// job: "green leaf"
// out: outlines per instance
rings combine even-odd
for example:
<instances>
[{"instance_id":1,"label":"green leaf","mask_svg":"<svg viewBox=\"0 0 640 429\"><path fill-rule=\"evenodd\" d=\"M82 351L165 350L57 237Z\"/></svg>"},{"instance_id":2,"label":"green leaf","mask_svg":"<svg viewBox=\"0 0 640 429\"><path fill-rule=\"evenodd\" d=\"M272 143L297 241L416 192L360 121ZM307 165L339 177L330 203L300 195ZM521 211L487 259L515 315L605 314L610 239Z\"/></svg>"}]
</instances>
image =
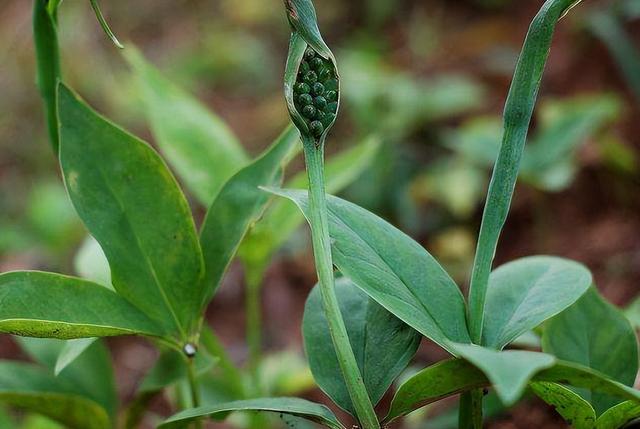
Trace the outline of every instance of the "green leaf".
<instances>
[{"instance_id":1,"label":"green leaf","mask_svg":"<svg viewBox=\"0 0 640 429\"><path fill-rule=\"evenodd\" d=\"M224 419L230 413L236 411L259 411L293 415L298 416L325 426L332 429L344 429L344 427L327 407L305 400L297 398L260 398L248 400L231 402L196 408L183 411L171 417L159 426L161 428L178 428L183 427L190 422L202 417L208 416L215 419L220 420Z\"/></svg>"},{"instance_id":2,"label":"green leaf","mask_svg":"<svg viewBox=\"0 0 640 429\"><path fill-rule=\"evenodd\" d=\"M490 277L485 309L486 313L483 331L483 345L490 348L501 349L527 331L534 328L547 319L559 313L577 300L587 291L592 281L591 272L581 264L557 257L543 256L534 256L520 259L504 265L493 271Z\"/></svg>"},{"instance_id":3,"label":"green leaf","mask_svg":"<svg viewBox=\"0 0 640 429\"><path fill-rule=\"evenodd\" d=\"M268 203L269 195L262 191L258 186L272 186L281 182L286 157L299 142L299 132L290 125L260 157L234 175L224 186L210 207L201 228L200 239L203 251L206 269L205 281L208 287L206 298L211 298L218 286L226 269L234 256L243 238L253 223L257 221Z\"/></svg>"},{"instance_id":4,"label":"green leaf","mask_svg":"<svg viewBox=\"0 0 640 429\"><path fill-rule=\"evenodd\" d=\"M625 311L625 314L635 329L640 329L640 298L636 298L627 308Z\"/></svg>"},{"instance_id":5,"label":"green leaf","mask_svg":"<svg viewBox=\"0 0 640 429\"><path fill-rule=\"evenodd\" d=\"M567 422L571 426L576 429L593 429L596 419L595 412L589 403L571 390L559 384L546 382L535 382L530 384L530 387L535 394L548 404L552 406Z\"/></svg>"},{"instance_id":6,"label":"green leaf","mask_svg":"<svg viewBox=\"0 0 640 429\"><path fill-rule=\"evenodd\" d=\"M514 404L520 397L524 391L530 379L537 373L544 369L552 367L556 361L554 357L548 354L517 350L497 351L470 344L456 344L456 351L464 358L483 371L491 382L502 402L507 406Z\"/></svg>"},{"instance_id":7,"label":"green leaf","mask_svg":"<svg viewBox=\"0 0 640 429\"><path fill-rule=\"evenodd\" d=\"M72 383L55 377L46 371L35 366L18 362L0 361L0 402L42 414L75 429L106 429L111 427L107 412L95 402L84 398L77 394Z\"/></svg>"},{"instance_id":8,"label":"green leaf","mask_svg":"<svg viewBox=\"0 0 640 429\"><path fill-rule=\"evenodd\" d=\"M244 150L227 125L192 96L176 86L159 72L156 68L147 62L137 50L128 48L124 53L136 76L136 82L142 93L146 113L158 145L168 161L188 188L203 205L209 206L225 182L249 160Z\"/></svg>"},{"instance_id":9,"label":"green leaf","mask_svg":"<svg viewBox=\"0 0 640 429\"><path fill-rule=\"evenodd\" d=\"M304 220L303 216L294 204L284 199L277 199L271 205L262 218L250 231L239 250L239 254L247 267L261 273L267 266L272 256L291 236ZM326 186L327 193L337 193L354 181L368 167L380 148L380 139L375 136L370 136L358 144L329 158L325 164ZM308 182L306 172L300 172L287 182L287 188L305 188Z\"/></svg>"},{"instance_id":10,"label":"green leaf","mask_svg":"<svg viewBox=\"0 0 640 429\"><path fill-rule=\"evenodd\" d=\"M352 348L365 384L373 405L378 403L391 384L407 366L413 357L419 345L421 337L417 332L391 314L361 291L347 277L336 279L335 289ZM302 327L306 354L314 377L321 389L339 406L355 416L355 411L348 393L332 343L329 327L323 310L320 289L317 285L307 299Z\"/></svg>"},{"instance_id":11,"label":"green leaf","mask_svg":"<svg viewBox=\"0 0 640 429\"><path fill-rule=\"evenodd\" d=\"M79 338L81 339L68 340L61 349L57 357L54 370L55 375L58 375L67 367L83 354L98 338Z\"/></svg>"},{"instance_id":12,"label":"green leaf","mask_svg":"<svg viewBox=\"0 0 640 429\"><path fill-rule=\"evenodd\" d=\"M575 304L551 320L545 327L543 337L543 350L565 360L579 363L590 367L625 385L633 386L638 370L638 347L635 333L628 321L620 311L600 297L596 289L592 288ZM598 415L619 402L617 398L587 391L578 392L592 404Z\"/></svg>"},{"instance_id":13,"label":"green leaf","mask_svg":"<svg viewBox=\"0 0 640 429\"><path fill-rule=\"evenodd\" d=\"M397 317L450 352L454 353L451 342L470 342L466 324L464 300L458 287L434 258L412 239L385 221L362 208L336 197L328 196L328 216L334 262L341 272L376 301ZM290 199L298 205L304 214L308 217L308 196L305 191L270 189L274 193Z\"/></svg>"},{"instance_id":14,"label":"green leaf","mask_svg":"<svg viewBox=\"0 0 640 429\"><path fill-rule=\"evenodd\" d=\"M636 401L626 401L615 406L607 410L600 416L596 422L595 429L617 429L625 427L625 425L640 417L640 403Z\"/></svg>"},{"instance_id":15,"label":"green leaf","mask_svg":"<svg viewBox=\"0 0 640 429\"><path fill-rule=\"evenodd\" d=\"M547 0L532 22L519 58L504 109L504 130L502 142L493 172L486 200L477 246L469 292L469 331L474 342L480 342L482 337L488 282L500 234L508 214L518 174L519 167L544 70L549 53L556 24L566 11L574 5L575 0Z\"/></svg>"},{"instance_id":16,"label":"green leaf","mask_svg":"<svg viewBox=\"0 0 640 429\"><path fill-rule=\"evenodd\" d=\"M164 330L124 299L100 285L76 278L51 273L35 272L8 272L0 275L0 331L23 336L42 337L65 339L122 335L142 335L159 337L164 335Z\"/></svg>"},{"instance_id":17,"label":"green leaf","mask_svg":"<svg viewBox=\"0 0 640 429\"><path fill-rule=\"evenodd\" d=\"M111 282L111 274L109 264L105 255L100 245L93 237L88 235L78 250L74 258L74 268L77 274L81 277L99 284L113 290Z\"/></svg>"},{"instance_id":18,"label":"green leaf","mask_svg":"<svg viewBox=\"0 0 640 429\"><path fill-rule=\"evenodd\" d=\"M202 281L204 264L193 221L188 205L175 180L160 157L147 144L109 122L92 110L64 85L60 85L58 92L61 141L60 160L68 192L78 213L90 232L100 244L110 264L113 285L120 294L164 327L167 332L183 342L197 330L201 307L206 291Z\"/></svg>"},{"instance_id":19,"label":"green leaf","mask_svg":"<svg viewBox=\"0 0 640 429\"><path fill-rule=\"evenodd\" d=\"M393 399L390 410L383 422L387 423L419 408L447 397L473 389L491 386L491 382L481 369L475 367L472 363L457 358L440 362L421 371L411 377L400 386ZM558 361L552 368L542 370L532 377L532 382L550 382L591 389L626 399L640 401L640 392L623 385L608 378L604 375L587 367L569 362ZM511 368L518 364L517 360L523 355L513 354L510 357L502 358ZM504 354L514 353L513 351L499 352L484 349L495 354Z\"/></svg>"}]
</instances>

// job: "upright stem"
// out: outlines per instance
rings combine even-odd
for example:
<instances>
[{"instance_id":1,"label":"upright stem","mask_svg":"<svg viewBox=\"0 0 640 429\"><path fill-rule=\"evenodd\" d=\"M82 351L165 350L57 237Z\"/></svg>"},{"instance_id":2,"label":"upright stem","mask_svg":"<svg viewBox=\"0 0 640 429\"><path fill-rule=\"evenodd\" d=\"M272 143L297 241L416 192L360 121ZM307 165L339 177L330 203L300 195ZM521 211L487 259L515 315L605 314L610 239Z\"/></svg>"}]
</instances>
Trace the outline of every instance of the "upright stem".
<instances>
[{"instance_id":1,"label":"upright stem","mask_svg":"<svg viewBox=\"0 0 640 429\"><path fill-rule=\"evenodd\" d=\"M57 123L56 88L57 82L61 78L59 49L56 25L56 10L48 11L48 0L34 0L33 9L33 28L37 70L37 84L44 103L47 124L50 141L57 156L59 140Z\"/></svg>"},{"instance_id":2,"label":"upright stem","mask_svg":"<svg viewBox=\"0 0 640 429\"><path fill-rule=\"evenodd\" d=\"M483 396L483 392L479 388L471 391L463 393L460 398L459 419L459 429L482 429L483 417L483 410L482 406Z\"/></svg>"},{"instance_id":3,"label":"upright stem","mask_svg":"<svg viewBox=\"0 0 640 429\"><path fill-rule=\"evenodd\" d=\"M188 378L191 395L192 403L192 407L196 408L200 406L200 396L199 387L195 371L195 364L193 358L189 358L187 362L187 366ZM202 429L202 422L199 420L195 420L194 425L195 429Z\"/></svg>"},{"instance_id":4,"label":"upright stem","mask_svg":"<svg viewBox=\"0 0 640 429\"><path fill-rule=\"evenodd\" d=\"M260 389L260 382L258 374L261 358L262 337L261 334L261 307L260 302L262 279L262 270L257 270L246 265L245 275L246 281L246 333L248 349L248 366L253 378L254 387Z\"/></svg>"},{"instance_id":5,"label":"upright stem","mask_svg":"<svg viewBox=\"0 0 640 429\"><path fill-rule=\"evenodd\" d=\"M324 149L323 144L316 146L315 141L309 138L303 138L305 160L309 181L310 223L315 261L324 310L332 339L349 394L363 429L379 429L380 425L372 405L350 344L334 288L334 277L328 223L326 199L324 184L324 167L323 163Z\"/></svg>"}]
</instances>

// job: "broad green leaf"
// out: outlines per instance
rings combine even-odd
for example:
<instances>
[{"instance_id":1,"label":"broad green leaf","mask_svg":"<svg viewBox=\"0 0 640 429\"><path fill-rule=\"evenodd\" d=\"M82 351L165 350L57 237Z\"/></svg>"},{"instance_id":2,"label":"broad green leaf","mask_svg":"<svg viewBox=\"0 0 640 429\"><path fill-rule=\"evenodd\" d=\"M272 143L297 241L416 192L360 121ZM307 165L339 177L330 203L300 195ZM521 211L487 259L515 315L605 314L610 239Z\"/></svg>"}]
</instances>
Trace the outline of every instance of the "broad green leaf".
<instances>
[{"instance_id":1,"label":"broad green leaf","mask_svg":"<svg viewBox=\"0 0 640 429\"><path fill-rule=\"evenodd\" d=\"M88 235L78 250L74 258L74 268L77 274L81 277L99 284L113 290L111 279L111 274L109 264L105 255L100 245L93 237Z\"/></svg>"},{"instance_id":2,"label":"broad green leaf","mask_svg":"<svg viewBox=\"0 0 640 429\"><path fill-rule=\"evenodd\" d=\"M276 199L265 213L263 218L252 228L241 246L239 253L245 264L251 269L261 272L266 268L272 256L291 236L296 229L304 222L304 218L296 206L289 201L282 199ZM380 139L375 136L370 136L360 143L329 158L325 163L326 189L328 193L337 193L355 180L370 164L380 147ZM308 182L306 172L301 172L286 183L288 188L305 188Z\"/></svg>"},{"instance_id":3,"label":"broad green leaf","mask_svg":"<svg viewBox=\"0 0 640 429\"><path fill-rule=\"evenodd\" d=\"M79 338L81 339L68 340L59 352L55 365L54 372L57 375L84 353L98 338Z\"/></svg>"},{"instance_id":4,"label":"broad green leaf","mask_svg":"<svg viewBox=\"0 0 640 429\"><path fill-rule=\"evenodd\" d=\"M235 136L224 122L193 97L174 85L153 66L147 62L137 50L128 48L124 53L136 76L136 82L142 93L146 113L158 145L168 161L188 188L203 205L209 206L225 182L248 161L247 155Z\"/></svg>"},{"instance_id":5,"label":"broad green leaf","mask_svg":"<svg viewBox=\"0 0 640 429\"><path fill-rule=\"evenodd\" d=\"M340 271L376 301L401 320L452 353L451 342L470 342L466 324L464 300L458 287L434 258L415 241L385 221L362 208L336 197L328 196L328 216L334 262ZM290 199L298 205L304 214L308 216L308 196L306 191L270 189L274 193Z\"/></svg>"},{"instance_id":6,"label":"broad green leaf","mask_svg":"<svg viewBox=\"0 0 640 429\"><path fill-rule=\"evenodd\" d=\"M76 392L72 383L55 377L46 371L33 365L15 362L0 361L0 402L42 414L75 429L109 429L111 425L107 412L95 402L84 398Z\"/></svg>"},{"instance_id":7,"label":"broad green leaf","mask_svg":"<svg viewBox=\"0 0 640 429\"><path fill-rule=\"evenodd\" d=\"M519 350L497 351L470 344L458 344L454 347L459 354L484 372L504 404L508 406L513 404L520 398L528 383L534 375L544 369L552 367L556 362L555 358L548 354Z\"/></svg>"},{"instance_id":8,"label":"broad green leaf","mask_svg":"<svg viewBox=\"0 0 640 429\"><path fill-rule=\"evenodd\" d=\"M473 341L477 343L482 339L486 297L491 269L501 231L506 221L514 191L523 152L544 70L550 50L556 24L560 19L574 4L576 0L546 0L531 24L518 60L504 110L504 129L502 141L490 183L482 219L469 290L469 330Z\"/></svg>"},{"instance_id":9,"label":"broad green leaf","mask_svg":"<svg viewBox=\"0 0 640 429\"><path fill-rule=\"evenodd\" d=\"M0 331L23 336L44 337L66 339L122 335L142 335L159 337L164 335L165 330L120 296L102 286L80 279L56 274L39 272L8 272L0 275Z\"/></svg>"},{"instance_id":10,"label":"broad green leaf","mask_svg":"<svg viewBox=\"0 0 640 429\"><path fill-rule=\"evenodd\" d=\"M625 427L625 425L640 417L640 403L636 401L626 401L611 408L604 412L596 421L595 429L617 429Z\"/></svg>"},{"instance_id":11,"label":"broad green leaf","mask_svg":"<svg viewBox=\"0 0 640 429\"><path fill-rule=\"evenodd\" d=\"M530 384L531 390L546 403L550 405L575 429L593 429L596 419L595 412L590 404L580 396L569 389L559 384L546 382L535 382Z\"/></svg>"},{"instance_id":12,"label":"broad green leaf","mask_svg":"<svg viewBox=\"0 0 640 429\"><path fill-rule=\"evenodd\" d=\"M202 417L208 416L217 420L223 420L229 413L237 411L255 411L270 412L298 416L325 426L332 429L344 429L344 427L327 407L322 405L298 398L260 398L256 399L230 402L196 408L183 411L171 417L159 426L161 428L178 428L183 427L190 422Z\"/></svg>"},{"instance_id":13,"label":"broad green leaf","mask_svg":"<svg viewBox=\"0 0 640 429\"><path fill-rule=\"evenodd\" d=\"M205 279L208 288L205 298L211 298L219 285L225 271L236 252L243 238L253 223L257 221L268 203L269 195L261 190L258 186L270 186L281 183L285 158L299 142L299 132L291 126L285 130L265 152L262 156L235 174L223 187L208 210L201 229L200 236L206 269Z\"/></svg>"},{"instance_id":14,"label":"broad green leaf","mask_svg":"<svg viewBox=\"0 0 640 429\"><path fill-rule=\"evenodd\" d=\"M378 403L391 384L407 366L418 348L421 337L418 333L375 302L353 284L348 278L342 277L335 281L335 290L353 351L370 398L374 405ZM315 286L307 300L302 328L306 353L312 373L320 388L338 405L353 415L356 415L334 350L328 324L324 313L319 287Z\"/></svg>"},{"instance_id":15,"label":"broad green leaf","mask_svg":"<svg viewBox=\"0 0 640 429\"><path fill-rule=\"evenodd\" d=\"M575 302L587 291L592 281L592 276L588 269L579 263L557 257L545 256L533 256L516 260L499 267L491 273L485 308L486 313L483 331L483 345L490 348L501 349L524 333L534 328L549 318L557 314Z\"/></svg>"},{"instance_id":16,"label":"broad green leaf","mask_svg":"<svg viewBox=\"0 0 640 429\"><path fill-rule=\"evenodd\" d=\"M67 343L61 340L33 338L15 337L23 349L37 362L45 367L59 379L69 383L76 394L91 400L103 407L113 419L115 419L118 403L113 368L108 350L102 342L95 342L77 359L58 374L55 374L55 368L59 356Z\"/></svg>"},{"instance_id":17,"label":"broad green leaf","mask_svg":"<svg viewBox=\"0 0 640 429\"><path fill-rule=\"evenodd\" d=\"M543 340L543 350L556 356L560 359L579 363L592 368L625 385L633 386L638 370L638 347L635 333L628 321L620 311L600 297L596 289L592 288L575 304L548 322L544 329ZM612 398L606 395L581 390L579 393L592 404L598 415L619 402L618 398Z\"/></svg>"},{"instance_id":18,"label":"broad green leaf","mask_svg":"<svg viewBox=\"0 0 640 429\"><path fill-rule=\"evenodd\" d=\"M147 144L109 122L92 110L65 86L61 84L58 93L61 143L60 160L67 189L75 208L91 234L100 244L109 262L113 285L120 294L165 328L166 332L181 341L187 340L197 328L202 304L206 290L202 281L204 264L193 221L188 205L175 180L158 154Z\"/></svg>"},{"instance_id":19,"label":"broad green leaf","mask_svg":"<svg viewBox=\"0 0 640 429\"><path fill-rule=\"evenodd\" d=\"M462 359L456 358L440 362L424 369L411 377L400 386L393 399L390 410L384 421L386 423L426 405L459 393L474 389L491 386L489 379L483 372L473 364ZM549 382L591 389L630 400L640 401L640 392L623 385L608 378L604 375L587 367L569 362L557 361L552 368L542 370L532 376L532 382ZM509 351L505 352L498 352L484 349L495 354L514 353ZM512 354L513 360L517 360L523 355ZM503 359L509 366L513 368L509 358Z\"/></svg>"}]
</instances>

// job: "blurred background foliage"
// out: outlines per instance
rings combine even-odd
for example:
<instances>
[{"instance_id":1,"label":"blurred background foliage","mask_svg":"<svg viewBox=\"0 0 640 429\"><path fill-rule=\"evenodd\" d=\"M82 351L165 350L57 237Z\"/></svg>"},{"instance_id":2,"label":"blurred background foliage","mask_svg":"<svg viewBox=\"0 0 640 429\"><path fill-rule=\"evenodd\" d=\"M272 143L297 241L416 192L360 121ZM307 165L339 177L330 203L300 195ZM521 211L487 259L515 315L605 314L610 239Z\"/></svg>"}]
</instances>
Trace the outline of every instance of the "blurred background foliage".
<instances>
[{"instance_id":1,"label":"blurred background foliage","mask_svg":"<svg viewBox=\"0 0 640 429\"><path fill-rule=\"evenodd\" d=\"M382 144L370 166L344 193L345 197L378 213L421 241L464 285L469 274L482 203L501 136L501 109L527 25L542 1L482 0L323 0L317 4L323 32L336 53L343 82L343 108L327 146L331 155L374 135ZM498 260L536 253L558 254L582 261L592 268L603 293L617 305L628 306L640 292L640 6L638 0L587 0L563 21L555 40L524 158L513 212L506 229ZM125 47L136 48L178 86L192 93L221 117L252 156L264 149L289 121L282 95L282 79L289 29L279 0L138 0L134 2L102 2L103 12ZM40 101L35 85L29 0L5 0L0 10L0 270L43 269L97 276L108 285L108 273L83 273L73 268L92 264L76 261L93 257L82 226L68 202L47 138ZM102 34L87 1L66 0L59 13L64 78L90 102L116 122L153 143L140 90L124 57ZM267 390L287 393L308 389L312 380L300 356L299 322L305 297L314 280L305 229L286 245L264 279L265 346L282 354L266 360L262 369ZM242 271L234 266L208 317L238 363L246 358L242 314ZM154 354L150 347L132 339L108 341L121 363L115 367L120 397L131 395ZM1 339L0 357L26 357L10 339ZM31 415L21 423L25 429L54 427ZM419 352L418 360L433 361L438 353L428 346ZM640 300L628 308L628 315L640 325ZM516 421L527 416L516 408L506 417ZM0 429L9 417L0 411ZM190 195L193 206L199 207L196 196Z\"/></svg>"}]
</instances>

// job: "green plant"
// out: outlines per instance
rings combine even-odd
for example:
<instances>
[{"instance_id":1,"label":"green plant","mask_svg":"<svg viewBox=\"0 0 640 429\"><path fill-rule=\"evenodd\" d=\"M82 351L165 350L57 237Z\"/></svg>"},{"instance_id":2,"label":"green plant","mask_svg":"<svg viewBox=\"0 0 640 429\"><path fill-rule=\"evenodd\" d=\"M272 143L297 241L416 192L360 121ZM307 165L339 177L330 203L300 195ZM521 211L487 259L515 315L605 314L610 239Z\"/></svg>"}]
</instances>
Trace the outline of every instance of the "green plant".
<instances>
[{"instance_id":1,"label":"green plant","mask_svg":"<svg viewBox=\"0 0 640 429\"><path fill-rule=\"evenodd\" d=\"M275 193L293 200L300 208L311 225L320 288L310 297L305 318L305 342L315 380L338 405L353 414L364 428L378 428L422 406L454 394L462 393L459 420L460 428L482 428L483 389L491 385L505 405L515 404L527 387L550 404L558 407L560 414L577 427L615 427L638 415L635 404L640 398L640 393L630 387L638 368L637 341L628 321L590 289L593 277L582 264L556 257L538 256L519 259L492 270L498 239L508 212L534 107L556 23L579 2L564 0L547 0L531 25L516 70L505 109L503 139L492 176L479 237L467 305L457 285L424 249L392 226L363 209L336 197L323 198L320 161L324 134L316 140L293 102L291 85L308 44L333 59L320 40L310 1L285 1L294 30L288 65L285 80L285 93L293 121L301 129L310 179L310 191L270 189ZM376 381L380 374L397 375L395 368L387 368L383 356L403 356L391 360L402 368L412 352L415 340L411 335L395 337L399 343L379 343L386 327L400 322L389 316L376 317L378 307L363 304L370 299L455 356L428 368L405 381L396 393L389 414L379 423L369 410L388 386L388 380ZM173 427L204 415L214 416L233 410L251 409L303 415L328 427L341 427L333 416L320 412L315 405L286 399L265 399L260 401L205 407L181 413L166 421L162 427ZM520 336L552 318L544 327L543 352L503 349ZM375 347L381 362L376 362L352 351ZM347 279L341 281L335 290L331 262ZM353 359L358 361L360 378L353 375ZM580 343L566 339L571 334L586 338ZM376 326L375 332L368 334L364 327ZM367 294L353 293L353 284ZM603 319L590 321L594 311ZM583 389L575 393L565 385ZM604 339L615 342L615 348L605 343ZM363 383L369 402L361 393ZM322 339L331 336L333 345ZM298 46L298 34L305 40ZM632 402L618 405L625 398ZM351 346L343 344L346 336ZM601 358L605 353L615 358ZM365 308L364 314L354 310ZM323 299L319 306L318 292Z\"/></svg>"}]
</instances>

